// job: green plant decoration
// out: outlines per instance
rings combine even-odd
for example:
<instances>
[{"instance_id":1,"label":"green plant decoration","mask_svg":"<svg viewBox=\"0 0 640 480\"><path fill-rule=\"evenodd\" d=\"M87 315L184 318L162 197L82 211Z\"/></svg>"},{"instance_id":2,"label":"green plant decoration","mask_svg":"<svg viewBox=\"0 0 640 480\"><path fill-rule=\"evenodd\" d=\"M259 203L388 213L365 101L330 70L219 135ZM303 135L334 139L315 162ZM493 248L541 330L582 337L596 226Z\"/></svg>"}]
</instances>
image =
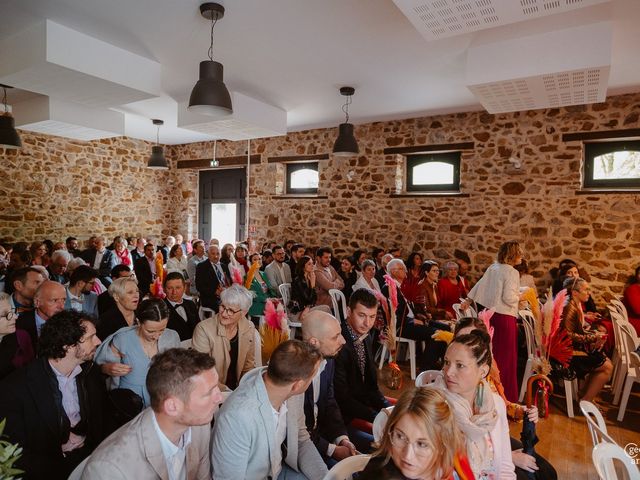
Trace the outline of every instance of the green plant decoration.
<instances>
[{"instance_id":1,"label":"green plant decoration","mask_svg":"<svg viewBox=\"0 0 640 480\"><path fill-rule=\"evenodd\" d=\"M15 480L20 474L25 473L21 470L14 468L14 463L19 459L22 454L22 449L18 444L14 444L2 439L6 421L4 418L0 423L0 480Z\"/></svg>"}]
</instances>

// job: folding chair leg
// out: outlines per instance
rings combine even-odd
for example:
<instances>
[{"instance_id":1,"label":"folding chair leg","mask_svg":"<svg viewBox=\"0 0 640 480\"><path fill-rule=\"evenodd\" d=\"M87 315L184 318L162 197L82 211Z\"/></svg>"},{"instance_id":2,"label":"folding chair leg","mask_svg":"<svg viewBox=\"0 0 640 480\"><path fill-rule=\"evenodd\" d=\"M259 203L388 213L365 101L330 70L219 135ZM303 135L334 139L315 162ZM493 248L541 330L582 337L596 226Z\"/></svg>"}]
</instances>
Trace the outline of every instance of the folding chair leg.
<instances>
[{"instance_id":1,"label":"folding chair leg","mask_svg":"<svg viewBox=\"0 0 640 480\"><path fill-rule=\"evenodd\" d=\"M528 359L526 364L521 387L518 401L521 402L523 401L526 391L527 386L527 382L532 373L532 360Z\"/></svg>"},{"instance_id":2,"label":"folding chair leg","mask_svg":"<svg viewBox=\"0 0 640 480\"><path fill-rule=\"evenodd\" d=\"M574 418L573 403L574 398L573 387L573 381L567 380L565 378L564 382L565 396L566 396L567 412L569 418Z\"/></svg>"},{"instance_id":3,"label":"folding chair leg","mask_svg":"<svg viewBox=\"0 0 640 480\"><path fill-rule=\"evenodd\" d=\"M416 380L416 347L415 342L409 342L408 344L408 348L410 357L410 361L411 375L412 380Z\"/></svg>"},{"instance_id":4,"label":"folding chair leg","mask_svg":"<svg viewBox=\"0 0 640 480\"><path fill-rule=\"evenodd\" d=\"M625 383L625 379L628 368L624 363L621 363L616 374L614 392L613 405L619 405L623 388Z\"/></svg>"},{"instance_id":5,"label":"folding chair leg","mask_svg":"<svg viewBox=\"0 0 640 480\"><path fill-rule=\"evenodd\" d=\"M628 376L625 383L621 401L617 418L618 422L623 420L628 401L634 381L634 379L632 376Z\"/></svg>"},{"instance_id":6,"label":"folding chair leg","mask_svg":"<svg viewBox=\"0 0 640 480\"><path fill-rule=\"evenodd\" d=\"M384 362L386 358L387 350L386 345L383 345L382 350L382 351L379 362L379 369L382 369Z\"/></svg>"}]
</instances>

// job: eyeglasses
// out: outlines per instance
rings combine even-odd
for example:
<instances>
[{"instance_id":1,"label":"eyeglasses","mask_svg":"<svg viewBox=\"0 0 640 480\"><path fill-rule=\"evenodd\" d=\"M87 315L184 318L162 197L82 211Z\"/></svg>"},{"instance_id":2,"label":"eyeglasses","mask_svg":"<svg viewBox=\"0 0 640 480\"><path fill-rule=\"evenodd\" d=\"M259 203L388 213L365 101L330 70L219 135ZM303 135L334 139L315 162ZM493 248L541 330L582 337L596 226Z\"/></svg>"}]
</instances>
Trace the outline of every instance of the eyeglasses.
<instances>
[{"instance_id":1,"label":"eyeglasses","mask_svg":"<svg viewBox=\"0 0 640 480\"><path fill-rule=\"evenodd\" d=\"M392 430L390 433L390 440L392 445L397 448L403 449L411 445L415 454L420 456L425 455L429 453L431 449L431 445L425 441L419 440L415 442L410 442L407 436L400 431Z\"/></svg>"},{"instance_id":2,"label":"eyeglasses","mask_svg":"<svg viewBox=\"0 0 640 480\"><path fill-rule=\"evenodd\" d=\"M0 315L0 318L4 318L10 321L17 319L18 315L18 314L15 309L11 309L4 314Z\"/></svg>"},{"instance_id":3,"label":"eyeglasses","mask_svg":"<svg viewBox=\"0 0 640 480\"><path fill-rule=\"evenodd\" d=\"M224 305L221 304L219 308L219 313L221 314L225 314L234 315L242 311L240 310L242 309L234 310L229 308Z\"/></svg>"}]
</instances>

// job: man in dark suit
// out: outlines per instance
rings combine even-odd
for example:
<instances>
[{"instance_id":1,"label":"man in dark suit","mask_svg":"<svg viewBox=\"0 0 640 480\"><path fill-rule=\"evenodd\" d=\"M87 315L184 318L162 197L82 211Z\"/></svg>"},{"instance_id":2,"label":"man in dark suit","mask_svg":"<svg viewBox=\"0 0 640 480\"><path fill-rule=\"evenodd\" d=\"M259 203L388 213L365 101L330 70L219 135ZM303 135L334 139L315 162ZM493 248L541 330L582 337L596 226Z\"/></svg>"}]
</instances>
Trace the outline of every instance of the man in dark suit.
<instances>
[{"instance_id":1,"label":"man in dark suit","mask_svg":"<svg viewBox=\"0 0 640 480\"><path fill-rule=\"evenodd\" d=\"M332 315L322 311L315 310L309 312L305 317L302 328L303 340L319 349L324 358L318 371L311 384L305 392L304 409L306 426L313 442L329 468L340 460L356 454L356 448L347 435L347 430L334 394L334 385L335 359L345 343L341 330L340 322Z\"/></svg>"},{"instance_id":2,"label":"man in dark suit","mask_svg":"<svg viewBox=\"0 0 640 480\"><path fill-rule=\"evenodd\" d=\"M170 272L165 279L163 287L166 295L165 302L169 308L170 313L167 328L171 329L177 332L181 341L187 340L192 338L194 329L199 321L198 310L196 305L193 301L183 298L186 287L186 283L181 273L177 272Z\"/></svg>"},{"instance_id":3,"label":"man in dark suit","mask_svg":"<svg viewBox=\"0 0 640 480\"><path fill-rule=\"evenodd\" d=\"M39 338L41 334L41 330L46 322L54 315L63 310L66 300L66 290L64 286L56 282L47 280L40 284L34 295L34 310L24 312L20 314L16 323L16 327L26 331L30 336L33 347L37 350Z\"/></svg>"},{"instance_id":4,"label":"man in dark suit","mask_svg":"<svg viewBox=\"0 0 640 480\"><path fill-rule=\"evenodd\" d=\"M112 296L110 295L108 291L106 291L98 295L97 309L98 307L98 315L101 315L113 308L116 308L116 303ZM128 277L134 274L129 266L121 264L114 266L111 272L111 277L113 281L119 278Z\"/></svg>"},{"instance_id":5,"label":"man in dark suit","mask_svg":"<svg viewBox=\"0 0 640 480\"><path fill-rule=\"evenodd\" d=\"M220 292L225 288L231 284L230 278L231 278L227 265L220 264L220 248L216 245L210 245L207 251L208 260L200 263L196 266L196 288L200 295L200 303L202 307L213 309L217 314L220 302Z\"/></svg>"},{"instance_id":6,"label":"man in dark suit","mask_svg":"<svg viewBox=\"0 0 640 480\"><path fill-rule=\"evenodd\" d=\"M93 246L82 252L81 257L88 265L98 271L100 280L106 288L111 284L112 280L110 276L111 269L116 265L116 258L113 251L106 249L104 237L100 236L95 238Z\"/></svg>"},{"instance_id":7,"label":"man in dark suit","mask_svg":"<svg viewBox=\"0 0 640 480\"><path fill-rule=\"evenodd\" d=\"M335 395L350 437L357 446L359 451L369 451L373 439L372 435L357 429L350 423L355 419L360 419L371 423L380 410L390 405L378 387L377 378L377 371L373 356L372 338L370 332L375 322L377 316L378 300L368 289L358 289L351 295L347 312L347 318L342 328L342 334L346 342L345 345L336 358L336 364L334 382Z\"/></svg>"},{"instance_id":8,"label":"man in dark suit","mask_svg":"<svg viewBox=\"0 0 640 480\"><path fill-rule=\"evenodd\" d=\"M302 256L304 256L305 246L301 243L295 243L291 248L290 252L290 256L287 262L289 264L292 278L293 281L296 275L296 269L297 263Z\"/></svg>"},{"instance_id":9,"label":"man in dark suit","mask_svg":"<svg viewBox=\"0 0 640 480\"><path fill-rule=\"evenodd\" d=\"M142 298L149 293L150 287L156 277L155 252L155 246L151 243L146 243L144 250L144 256L135 261L134 266L135 274L138 280L138 284L140 292L140 298Z\"/></svg>"},{"instance_id":10,"label":"man in dark suit","mask_svg":"<svg viewBox=\"0 0 640 480\"><path fill-rule=\"evenodd\" d=\"M96 348L100 343L91 320L82 313L65 310L51 317L43 327L40 339L39 350L40 357L27 366L12 373L0 383L0 418L6 418L5 434L10 442L18 443L23 449L23 453L15 466L25 471L24 480L60 480L68 478L70 473L103 439L103 412L105 385L98 368L92 361Z\"/></svg>"}]
</instances>

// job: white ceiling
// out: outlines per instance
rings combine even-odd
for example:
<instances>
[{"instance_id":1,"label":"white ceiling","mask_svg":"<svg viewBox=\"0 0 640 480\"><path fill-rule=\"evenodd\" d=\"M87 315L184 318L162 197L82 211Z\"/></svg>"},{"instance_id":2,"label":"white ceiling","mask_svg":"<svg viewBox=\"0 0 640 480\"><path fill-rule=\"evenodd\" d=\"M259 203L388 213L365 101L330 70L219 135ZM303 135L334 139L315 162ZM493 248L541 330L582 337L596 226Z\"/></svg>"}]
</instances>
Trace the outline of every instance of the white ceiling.
<instances>
[{"instance_id":1,"label":"white ceiling","mask_svg":"<svg viewBox=\"0 0 640 480\"><path fill-rule=\"evenodd\" d=\"M221 0L227 11L215 28L214 59L224 64L225 82L230 89L286 111L288 131L334 126L343 121L339 86L348 85L356 87L350 112L351 122L356 123L482 109L466 84L467 51L470 46L602 21L611 21L613 26L611 65L607 95L640 91L640 56L636 53L640 40L640 0L615 0L573 11L433 41L427 42L391 0ZM121 108L126 114L127 135L154 141L156 132L149 119L160 118L166 120L161 132L161 143L183 143L211 138L205 134L177 128L177 104L186 101L197 78L199 62L206 59L210 24L199 15L199 0L0 0L0 49L4 38L46 19L160 63L162 67L161 97L130 104ZM12 90L8 103L30 97L27 93ZM493 3L516 2L521 0L493 0Z\"/></svg>"}]
</instances>

